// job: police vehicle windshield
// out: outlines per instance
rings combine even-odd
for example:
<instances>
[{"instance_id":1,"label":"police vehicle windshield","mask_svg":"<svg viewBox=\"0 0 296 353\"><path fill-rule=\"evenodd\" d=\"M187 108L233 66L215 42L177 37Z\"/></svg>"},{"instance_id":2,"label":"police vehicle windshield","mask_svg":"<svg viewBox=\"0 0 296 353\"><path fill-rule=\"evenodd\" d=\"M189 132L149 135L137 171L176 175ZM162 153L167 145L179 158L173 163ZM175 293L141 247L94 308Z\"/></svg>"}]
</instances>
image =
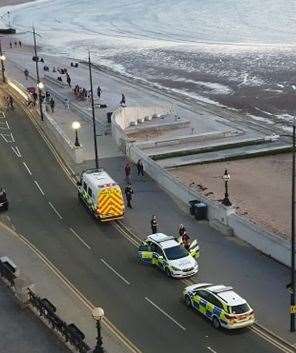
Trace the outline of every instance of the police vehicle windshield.
<instances>
[{"instance_id":1,"label":"police vehicle windshield","mask_svg":"<svg viewBox=\"0 0 296 353\"><path fill-rule=\"evenodd\" d=\"M184 247L177 245L179 246L176 246L164 249L164 251L168 260L174 260L186 257L188 254L187 249L186 251Z\"/></svg>"}]
</instances>

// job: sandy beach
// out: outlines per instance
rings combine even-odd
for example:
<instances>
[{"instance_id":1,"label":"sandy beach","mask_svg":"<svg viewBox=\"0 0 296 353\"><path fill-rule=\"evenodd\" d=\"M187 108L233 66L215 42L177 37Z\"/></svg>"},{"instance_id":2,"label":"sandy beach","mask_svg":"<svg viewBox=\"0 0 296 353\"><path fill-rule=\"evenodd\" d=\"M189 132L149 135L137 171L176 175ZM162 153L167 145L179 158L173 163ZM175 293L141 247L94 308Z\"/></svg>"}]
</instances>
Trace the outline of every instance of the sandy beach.
<instances>
[{"instance_id":1,"label":"sandy beach","mask_svg":"<svg viewBox=\"0 0 296 353\"><path fill-rule=\"evenodd\" d=\"M262 225L265 229L289 239L290 234L290 225L291 183L291 154L278 154L278 155L241 160L184 167L169 171L182 182L196 190L201 191L200 186L204 189L202 192L210 198L216 200L223 199L224 195L224 184L221 178L226 167L231 177L229 185L230 198L234 205L237 209L237 213L243 215L253 222Z\"/></svg>"}]
</instances>

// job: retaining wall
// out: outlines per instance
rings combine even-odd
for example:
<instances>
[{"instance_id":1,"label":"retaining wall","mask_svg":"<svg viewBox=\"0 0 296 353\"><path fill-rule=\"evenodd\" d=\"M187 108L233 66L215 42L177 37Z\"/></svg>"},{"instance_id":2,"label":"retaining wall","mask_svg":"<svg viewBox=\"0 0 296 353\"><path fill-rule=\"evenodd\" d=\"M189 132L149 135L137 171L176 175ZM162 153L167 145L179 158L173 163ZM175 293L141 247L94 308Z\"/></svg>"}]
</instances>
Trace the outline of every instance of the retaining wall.
<instances>
[{"instance_id":1,"label":"retaining wall","mask_svg":"<svg viewBox=\"0 0 296 353\"><path fill-rule=\"evenodd\" d=\"M217 229L224 234L232 234L245 241L256 248L263 253L273 258L286 266L290 266L290 257L291 249L289 241L274 234L268 232L261 227L250 222L247 219L236 214L233 208L224 206L222 204L208 199L196 191L192 190L180 182L150 158L139 148L135 142L128 139L121 125L126 126L124 122L125 116L128 116L128 110L126 110L124 115L122 115L120 110L112 114L112 133L116 134L115 140L119 143L126 154L135 164L141 157L145 171L166 190L169 194L178 199L187 210L188 213L188 201L196 199L200 200L208 205L208 217L210 225Z\"/></svg>"}]
</instances>

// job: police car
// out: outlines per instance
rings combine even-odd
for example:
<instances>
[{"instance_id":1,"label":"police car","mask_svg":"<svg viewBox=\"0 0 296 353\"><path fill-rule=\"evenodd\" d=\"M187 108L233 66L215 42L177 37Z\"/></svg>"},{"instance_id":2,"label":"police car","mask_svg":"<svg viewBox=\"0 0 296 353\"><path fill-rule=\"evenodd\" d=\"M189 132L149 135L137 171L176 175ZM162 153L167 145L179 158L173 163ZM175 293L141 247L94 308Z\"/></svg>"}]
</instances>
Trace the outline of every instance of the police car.
<instances>
[{"instance_id":1,"label":"police car","mask_svg":"<svg viewBox=\"0 0 296 353\"><path fill-rule=\"evenodd\" d=\"M234 288L223 285L214 285L207 283L200 283L202 284L197 284L186 287L183 293L185 305L198 311L209 319L211 320L213 327L217 329L221 327L229 329L236 329L246 327L252 325L255 321L254 311L245 300L232 290Z\"/></svg>"},{"instance_id":2,"label":"police car","mask_svg":"<svg viewBox=\"0 0 296 353\"><path fill-rule=\"evenodd\" d=\"M192 242L188 252L183 245L178 242L175 237L166 235L162 233L157 233L148 236L145 242L141 244L138 250L138 258L143 263L148 263L156 266L165 272L169 277L182 278L192 276L198 272L198 265L196 259L199 255L199 246L197 245L197 241Z\"/></svg>"}]
</instances>

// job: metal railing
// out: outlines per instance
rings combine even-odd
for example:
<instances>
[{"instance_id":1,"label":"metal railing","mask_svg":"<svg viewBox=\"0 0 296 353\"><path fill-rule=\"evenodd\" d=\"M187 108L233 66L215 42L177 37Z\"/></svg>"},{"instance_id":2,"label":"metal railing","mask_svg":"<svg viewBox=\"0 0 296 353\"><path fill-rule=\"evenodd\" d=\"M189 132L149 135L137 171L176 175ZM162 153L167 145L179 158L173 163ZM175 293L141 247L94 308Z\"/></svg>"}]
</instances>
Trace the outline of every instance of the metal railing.
<instances>
[{"instance_id":1,"label":"metal railing","mask_svg":"<svg viewBox=\"0 0 296 353\"><path fill-rule=\"evenodd\" d=\"M68 324L59 317L56 313L56 308L47 298L42 298L33 292L32 290L28 289L29 299L30 304L34 307L40 316L48 322L52 329L59 333L65 340L65 341L70 343L80 353L85 353L89 352L91 348L87 344L84 340L85 336L74 323Z\"/></svg>"}]
</instances>

